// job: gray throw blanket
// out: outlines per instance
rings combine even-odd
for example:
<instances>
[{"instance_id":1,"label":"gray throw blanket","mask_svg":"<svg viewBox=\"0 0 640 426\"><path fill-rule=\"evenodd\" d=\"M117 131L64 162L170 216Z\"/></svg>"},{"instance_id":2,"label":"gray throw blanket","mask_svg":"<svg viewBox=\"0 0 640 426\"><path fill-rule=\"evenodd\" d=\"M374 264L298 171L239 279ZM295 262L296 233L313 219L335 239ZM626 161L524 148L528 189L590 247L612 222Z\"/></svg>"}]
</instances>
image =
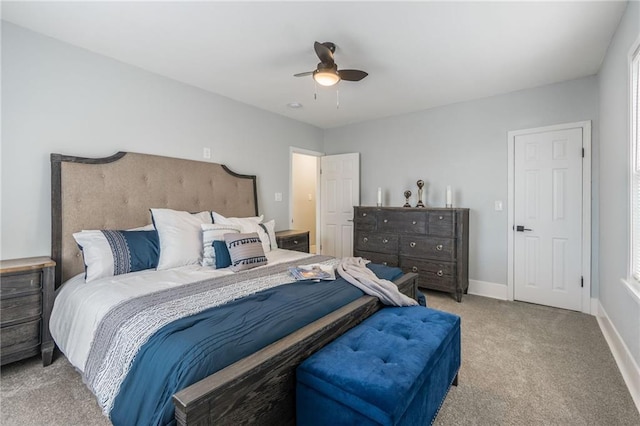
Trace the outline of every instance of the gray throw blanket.
<instances>
[{"instance_id":1,"label":"gray throw blanket","mask_svg":"<svg viewBox=\"0 0 640 426\"><path fill-rule=\"evenodd\" d=\"M366 265L369 261L359 257L348 257L342 259L337 268L339 275L347 281L367 294L377 297L383 304L397 306L411 306L419 304L415 300L401 293L396 285L390 281L378 278Z\"/></svg>"}]
</instances>

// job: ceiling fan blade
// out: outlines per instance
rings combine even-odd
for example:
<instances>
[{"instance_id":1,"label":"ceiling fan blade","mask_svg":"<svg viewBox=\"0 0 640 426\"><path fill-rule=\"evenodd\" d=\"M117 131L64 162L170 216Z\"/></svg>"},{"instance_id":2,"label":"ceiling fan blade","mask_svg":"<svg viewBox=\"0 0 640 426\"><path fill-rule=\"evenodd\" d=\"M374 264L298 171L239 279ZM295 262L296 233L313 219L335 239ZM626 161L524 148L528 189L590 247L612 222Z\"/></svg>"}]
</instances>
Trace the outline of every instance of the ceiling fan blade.
<instances>
[{"instance_id":1,"label":"ceiling fan blade","mask_svg":"<svg viewBox=\"0 0 640 426\"><path fill-rule=\"evenodd\" d=\"M348 69L344 70L339 70L338 73L340 77L342 80L351 81L359 81L366 77L369 73L359 70Z\"/></svg>"},{"instance_id":2,"label":"ceiling fan blade","mask_svg":"<svg viewBox=\"0 0 640 426\"><path fill-rule=\"evenodd\" d=\"M331 49L327 45L320 43L316 41L314 44L314 48L317 55L321 62L330 66L334 64L333 53Z\"/></svg>"},{"instance_id":3,"label":"ceiling fan blade","mask_svg":"<svg viewBox=\"0 0 640 426\"><path fill-rule=\"evenodd\" d=\"M311 75L316 71L307 71L309 72L305 72L294 74L295 77L299 77Z\"/></svg>"}]
</instances>

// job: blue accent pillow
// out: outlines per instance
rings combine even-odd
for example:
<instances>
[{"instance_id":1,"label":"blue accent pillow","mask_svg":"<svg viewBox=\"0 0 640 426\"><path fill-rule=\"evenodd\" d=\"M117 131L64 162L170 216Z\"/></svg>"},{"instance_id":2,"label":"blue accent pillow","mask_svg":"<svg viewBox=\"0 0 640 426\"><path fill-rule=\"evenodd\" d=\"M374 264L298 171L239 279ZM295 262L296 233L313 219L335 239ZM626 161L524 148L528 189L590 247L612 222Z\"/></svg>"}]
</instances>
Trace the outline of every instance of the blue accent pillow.
<instances>
[{"instance_id":1,"label":"blue accent pillow","mask_svg":"<svg viewBox=\"0 0 640 426\"><path fill-rule=\"evenodd\" d=\"M230 254L225 241L213 240L213 246L215 253L215 265L216 269L225 268L231 266L231 259Z\"/></svg>"},{"instance_id":2,"label":"blue accent pillow","mask_svg":"<svg viewBox=\"0 0 640 426\"><path fill-rule=\"evenodd\" d=\"M89 282L101 278L124 274L137 271L157 268L160 251L159 237L156 230L136 231L92 230L74 233L73 236L82 251L85 265L85 281Z\"/></svg>"}]
</instances>

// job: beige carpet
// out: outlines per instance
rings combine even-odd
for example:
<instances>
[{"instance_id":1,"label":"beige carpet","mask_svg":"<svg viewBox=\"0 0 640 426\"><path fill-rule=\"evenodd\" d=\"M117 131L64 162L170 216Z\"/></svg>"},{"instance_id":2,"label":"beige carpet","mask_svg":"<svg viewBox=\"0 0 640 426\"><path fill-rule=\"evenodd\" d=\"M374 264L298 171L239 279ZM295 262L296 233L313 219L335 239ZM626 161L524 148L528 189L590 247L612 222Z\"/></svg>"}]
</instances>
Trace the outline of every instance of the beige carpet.
<instances>
[{"instance_id":1,"label":"beige carpet","mask_svg":"<svg viewBox=\"0 0 640 426\"><path fill-rule=\"evenodd\" d=\"M506 302L469 295L459 304L446 294L429 292L427 298L431 307L456 313L462 317L462 341L463 361L458 387L452 388L434 424L442 425L640 425L640 415L636 409L594 317L578 313L516 302ZM0 381L0 424L7 425L109 425L108 421L101 413L93 397L74 370L63 356L58 356L50 367L43 368L38 357L2 367Z\"/></svg>"}]
</instances>

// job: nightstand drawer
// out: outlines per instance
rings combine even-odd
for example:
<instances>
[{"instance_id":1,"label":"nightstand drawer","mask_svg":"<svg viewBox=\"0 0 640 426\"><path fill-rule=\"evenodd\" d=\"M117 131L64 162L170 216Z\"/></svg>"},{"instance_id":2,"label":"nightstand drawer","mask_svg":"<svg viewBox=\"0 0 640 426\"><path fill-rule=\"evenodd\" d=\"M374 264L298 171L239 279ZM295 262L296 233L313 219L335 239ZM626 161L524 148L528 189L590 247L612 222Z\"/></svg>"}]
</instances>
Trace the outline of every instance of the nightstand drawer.
<instances>
[{"instance_id":1,"label":"nightstand drawer","mask_svg":"<svg viewBox=\"0 0 640 426\"><path fill-rule=\"evenodd\" d=\"M7 327L0 328L0 339L2 342L2 346L0 352L0 356L4 358L6 356L32 347L37 348L40 343L40 318L32 321Z\"/></svg>"},{"instance_id":2,"label":"nightstand drawer","mask_svg":"<svg viewBox=\"0 0 640 426\"><path fill-rule=\"evenodd\" d=\"M24 320L35 319L39 319L42 312L42 295L39 291L39 293L21 297L8 298L0 300L0 325L3 327L11 325L17 322L23 322Z\"/></svg>"},{"instance_id":3,"label":"nightstand drawer","mask_svg":"<svg viewBox=\"0 0 640 426\"><path fill-rule=\"evenodd\" d=\"M0 287L0 297L5 298L20 296L24 294L39 292L41 288L41 278L42 274L38 270L38 272L19 273L2 275L2 284Z\"/></svg>"},{"instance_id":4,"label":"nightstand drawer","mask_svg":"<svg viewBox=\"0 0 640 426\"><path fill-rule=\"evenodd\" d=\"M54 283L55 267L55 262L48 257L33 257L29 258L13 259L0 261L0 364L3 365L39 354L42 355L43 366L50 365L52 358L54 345L49 328L49 321L55 295Z\"/></svg>"},{"instance_id":5,"label":"nightstand drawer","mask_svg":"<svg viewBox=\"0 0 640 426\"><path fill-rule=\"evenodd\" d=\"M276 233L276 237L278 248L296 251L305 252L309 252L309 235L308 231L280 231Z\"/></svg>"}]
</instances>

